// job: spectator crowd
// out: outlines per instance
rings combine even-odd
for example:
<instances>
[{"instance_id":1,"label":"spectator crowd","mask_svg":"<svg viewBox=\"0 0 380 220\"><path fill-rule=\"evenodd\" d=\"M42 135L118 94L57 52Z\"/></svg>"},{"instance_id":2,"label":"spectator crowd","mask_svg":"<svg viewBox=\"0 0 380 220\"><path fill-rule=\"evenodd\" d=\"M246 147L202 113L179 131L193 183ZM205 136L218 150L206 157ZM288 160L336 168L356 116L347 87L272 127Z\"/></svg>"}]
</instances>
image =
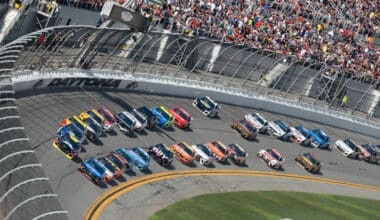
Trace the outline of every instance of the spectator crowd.
<instances>
[{"instance_id":1,"label":"spectator crowd","mask_svg":"<svg viewBox=\"0 0 380 220\"><path fill-rule=\"evenodd\" d=\"M179 32L189 36L198 36L217 39L223 42L228 42L270 50L286 55L290 55L308 61L322 62L331 67L328 73L332 73L344 70L351 73L355 76L367 80L375 81L379 78L380 64L380 54L379 45L375 45L375 39L380 36L380 0L169 0L160 5L147 1L135 0L134 9L153 19L153 25L175 32Z\"/></svg>"}]
</instances>

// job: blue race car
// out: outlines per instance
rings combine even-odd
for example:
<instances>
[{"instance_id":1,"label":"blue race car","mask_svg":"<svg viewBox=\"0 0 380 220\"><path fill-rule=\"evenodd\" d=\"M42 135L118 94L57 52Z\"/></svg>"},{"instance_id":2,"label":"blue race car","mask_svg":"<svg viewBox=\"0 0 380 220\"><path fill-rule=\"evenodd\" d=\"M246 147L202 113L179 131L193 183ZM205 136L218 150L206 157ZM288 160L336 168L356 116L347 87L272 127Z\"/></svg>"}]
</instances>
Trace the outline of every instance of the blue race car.
<instances>
[{"instance_id":1,"label":"blue race car","mask_svg":"<svg viewBox=\"0 0 380 220\"><path fill-rule=\"evenodd\" d=\"M110 181L113 177L113 176L112 172L108 170L105 166L93 157L91 157L91 158L81 163L80 167L78 168L80 172L81 172L88 178L94 182L98 184L101 183L105 183Z\"/></svg>"},{"instance_id":2,"label":"blue race car","mask_svg":"<svg viewBox=\"0 0 380 220\"><path fill-rule=\"evenodd\" d=\"M323 149L329 149L330 147L330 137L324 132L320 129L310 130L311 140L311 144L314 148L315 147Z\"/></svg>"},{"instance_id":3,"label":"blue race car","mask_svg":"<svg viewBox=\"0 0 380 220\"><path fill-rule=\"evenodd\" d=\"M85 139L85 135L82 129L78 127L74 124L67 124L67 125L60 127L57 132L57 137L66 136L64 135L70 134L74 135L76 139L77 139L79 143L83 143L84 139Z\"/></svg>"},{"instance_id":4,"label":"blue race car","mask_svg":"<svg viewBox=\"0 0 380 220\"><path fill-rule=\"evenodd\" d=\"M157 126L167 128L172 126L174 119L174 117L169 113L165 107L161 106L160 107L151 109L152 113L156 116L157 120Z\"/></svg>"},{"instance_id":5,"label":"blue race car","mask_svg":"<svg viewBox=\"0 0 380 220\"><path fill-rule=\"evenodd\" d=\"M124 148L121 147L121 148L116 149L115 152L124 158L129 166L131 168L135 166L140 170L144 170L148 168L149 164L149 161L146 161L133 151L134 150L128 149L128 150Z\"/></svg>"},{"instance_id":6,"label":"blue race car","mask_svg":"<svg viewBox=\"0 0 380 220\"><path fill-rule=\"evenodd\" d=\"M147 127L151 128L155 126L157 122L157 118L156 117L152 112L150 109L145 106L144 106L142 107L141 107L137 109L140 113L144 115L147 120Z\"/></svg>"},{"instance_id":7,"label":"blue race car","mask_svg":"<svg viewBox=\"0 0 380 220\"><path fill-rule=\"evenodd\" d=\"M149 164L150 160L150 156L143 148L139 147L133 147L135 148L130 149L134 152L139 156L145 161Z\"/></svg>"},{"instance_id":8,"label":"blue race car","mask_svg":"<svg viewBox=\"0 0 380 220\"><path fill-rule=\"evenodd\" d=\"M208 117L216 117L220 109L220 105L213 100L209 97L207 96L203 96L205 97L197 97L192 103L194 107L195 107L205 115Z\"/></svg>"},{"instance_id":9,"label":"blue race car","mask_svg":"<svg viewBox=\"0 0 380 220\"><path fill-rule=\"evenodd\" d=\"M76 157L81 150L81 143L78 141L73 133L69 131L66 133L61 129L60 135L56 138L53 141L53 146L65 155L65 157L71 160L72 159Z\"/></svg>"}]
</instances>

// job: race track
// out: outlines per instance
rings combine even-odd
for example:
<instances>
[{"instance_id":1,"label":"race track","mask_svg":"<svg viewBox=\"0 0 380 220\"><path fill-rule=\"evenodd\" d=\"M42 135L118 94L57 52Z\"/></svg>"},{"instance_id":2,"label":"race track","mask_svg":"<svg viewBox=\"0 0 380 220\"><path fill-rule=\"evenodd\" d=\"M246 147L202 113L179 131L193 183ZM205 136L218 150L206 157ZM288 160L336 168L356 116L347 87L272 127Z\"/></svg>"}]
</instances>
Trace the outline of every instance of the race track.
<instances>
[{"instance_id":1,"label":"race track","mask_svg":"<svg viewBox=\"0 0 380 220\"><path fill-rule=\"evenodd\" d=\"M256 158L256 153L259 149L274 146L286 159L283 172L308 176L314 176L299 167L293 160L298 152L313 151L324 164L320 177L356 183L380 186L379 166L349 159L334 150L332 152L302 147L291 143L282 142L267 135L259 135L256 141L246 141L231 129L229 125L232 121L241 118L244 114L255 111L235 106L222 105L220 119L210 119L205 117L191 105L191 100L180 98L122 92L70 91L63 92L61 90L41 93L16 94L16 101L23 125L28 136L43 166L43 170L49 178L53 189L58 195L63 208L68 211L70 219L81 219L86 209L105 189L99 187L92 184L77 171L78 162L69 161L60 153L51 146L59 121L65 117L77 115L81 112L96 108L101 104L116 112L145 105L151 107L162 105L169 107L182 106L193 115L191 130L183 130L176 128L169 130L165 130L157 128L134 135L125 135L118 132L101 137L101 143L96 144L90 143L84 146L86 152L81 153L80 157L84 160L90 157L103 155L116 148L122 146L126 147L141 146L145 147L162 142L168 144L185 141L191 144L207 142L213 140L220 140L226 144L237 143L244 147L249 153L248 167L239 167L235 165L223 165L214 162L216 169L252 169L260 171L272 171L267 166ZM373 198L375 194L347 188L343 190L336 186L288 180L279 180L272 178L224 177L205 177L204 176L170 180L145 186L123 197L114 201L108 208L102 217L106 219L113 219L127 213L133 213L135 219L145 218L160 208L179 200L203 193L235 190L274 189L308 191L349 195ZM320 127L334 140L350 137L358 143L379 143L377 139L318 124L271 113L262 112L268 120L283 119L291 126L301 124L310 129ZM175 160L174 165L176 170L197 169L200 165L196 163L196 167L188 167ZM150 168L152 173L167 171L152 160ZM146 174L137 172L124 174L126 180ZM116 185L117 181L107 186ZM378 191L376 198L380 198Z\"/></svg>"}]
</instances>

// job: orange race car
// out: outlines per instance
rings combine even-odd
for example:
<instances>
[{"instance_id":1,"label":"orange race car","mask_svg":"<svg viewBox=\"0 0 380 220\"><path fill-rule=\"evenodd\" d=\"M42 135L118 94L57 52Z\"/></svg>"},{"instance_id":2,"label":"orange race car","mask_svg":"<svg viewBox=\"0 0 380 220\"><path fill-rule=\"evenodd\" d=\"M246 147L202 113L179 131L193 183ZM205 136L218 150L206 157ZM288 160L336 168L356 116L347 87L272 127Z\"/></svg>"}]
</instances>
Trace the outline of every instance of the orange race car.
<instances>
[{"instance_id":1,"label":"orange race car","mask_svg":"<svg viewBox=\"0 0 380 220\"><path fill-rule=\"evenodd\" d=\"M206 144L213 153L215 154L217 161L222 162L228 161L227 160L229 156L228 153L228 149L222 142L218 141L214 141Z\"/></svg>"},{"instance_id":2,"label":"orange race car","mask_svg":"<svg viewBox=\"0 0 380 220\"><path fill-rule=\"evenodd\" d=\"M190 145L185 142L180 142L182 143L174 144L171 147L175 157L181 162L184 164L188 164L187 165L192 163L195 157L195 152Z\"/></svg>"}]
</instances>

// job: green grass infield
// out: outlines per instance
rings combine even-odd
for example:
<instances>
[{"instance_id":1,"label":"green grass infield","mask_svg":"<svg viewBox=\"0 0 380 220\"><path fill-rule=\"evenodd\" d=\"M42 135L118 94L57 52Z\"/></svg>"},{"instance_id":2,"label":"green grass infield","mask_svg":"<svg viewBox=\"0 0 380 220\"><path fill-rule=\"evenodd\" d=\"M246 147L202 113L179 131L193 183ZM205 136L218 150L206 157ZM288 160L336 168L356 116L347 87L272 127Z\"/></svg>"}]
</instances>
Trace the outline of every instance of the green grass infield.
<instances>
[{"instance_id":1,"label":"green grass infield","mask_svg":"<svg viewBox=\"0 0 380 220\"><path fill-rule=\"evenodd\" d=\"M150 217L150 220L156 220L160 219L171 220L179 220L184 219L188 220L203 219L208 220L219 219L226 219L231 220L236 219L240 220L251 219L300 219L304 220L349 219L380 219L380 200L372 200L342 196L283 191L249 191L247 192L233 192L217 194L208 194L195 197L179 202L161 210Z\"/></svg>"}]
</instances>

